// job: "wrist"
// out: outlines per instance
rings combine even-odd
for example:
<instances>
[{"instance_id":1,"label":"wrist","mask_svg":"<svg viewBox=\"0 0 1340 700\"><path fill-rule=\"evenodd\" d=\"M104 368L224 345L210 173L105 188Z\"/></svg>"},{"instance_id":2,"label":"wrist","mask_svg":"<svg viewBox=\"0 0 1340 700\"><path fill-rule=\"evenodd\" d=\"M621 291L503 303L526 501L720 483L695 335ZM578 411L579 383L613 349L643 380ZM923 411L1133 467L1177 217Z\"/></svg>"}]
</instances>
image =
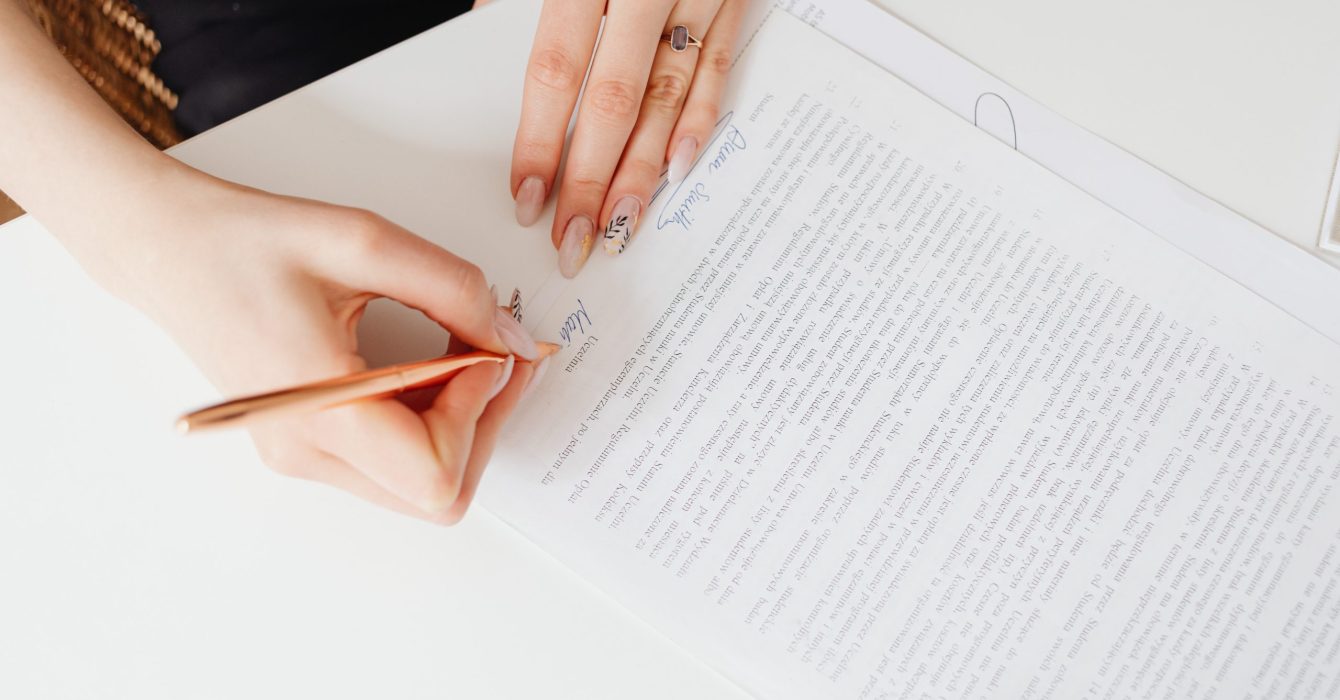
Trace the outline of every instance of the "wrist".
<instances>
[{"instance_id":1,"label":"wrist","mask_svg":"<svg viewBox=\"0 0 1340 700\"><path fill-rule=\"evenodd\" d=\"M118 170L115 179L94 186L84 179L61 200L59 212L36 211L32 213L97 283L118 298L144 310L160 278L168 278L180 272L173 269L189 262L192 251L207 243L202 233L219 212L219 208L210 206L231 184L205 174L155 150L150 158Z\"/></svg>"},{"instance_id":2,"label":"wrist","mask_svg":"<svg viewBox=\"0 0 1340 700\"><path fill-rule=\"evenodd\" d=\"M73 253L102 241L119 240L136 236L146 220L154 220L162 209L170 205L175 191L204 175L145 144L146 152L118 162L115 167L92 173L71 173L67 181L57 184L62 191L53 197L40 197L26 208L55 237Z\"/></svg>"}]
</instances>

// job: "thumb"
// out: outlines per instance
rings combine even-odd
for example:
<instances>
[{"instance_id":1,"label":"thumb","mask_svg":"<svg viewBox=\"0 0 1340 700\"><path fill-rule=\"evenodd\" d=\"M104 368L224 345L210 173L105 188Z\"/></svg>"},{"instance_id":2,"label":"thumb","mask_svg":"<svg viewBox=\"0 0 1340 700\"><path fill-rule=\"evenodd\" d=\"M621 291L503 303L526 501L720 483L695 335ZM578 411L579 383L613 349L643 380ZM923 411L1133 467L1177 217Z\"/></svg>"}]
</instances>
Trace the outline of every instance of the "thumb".
<instances>
[{"instance_id":1,"label":"thumb","mask_svg":"<svg viewBox=\"0 0 1340 700\"><path fill-rule=\"evenodd\" d=\"M518 322L496 306L483 272L475 265L383 218L369 212L351 210L352 232L346 237L348 244L330 258L332 278L342 284L390 298L420 311L448 330L454 338L473 347L506 354L514 354L529 361L539 356L536 343Z\"/></svg>"}]
</instances>

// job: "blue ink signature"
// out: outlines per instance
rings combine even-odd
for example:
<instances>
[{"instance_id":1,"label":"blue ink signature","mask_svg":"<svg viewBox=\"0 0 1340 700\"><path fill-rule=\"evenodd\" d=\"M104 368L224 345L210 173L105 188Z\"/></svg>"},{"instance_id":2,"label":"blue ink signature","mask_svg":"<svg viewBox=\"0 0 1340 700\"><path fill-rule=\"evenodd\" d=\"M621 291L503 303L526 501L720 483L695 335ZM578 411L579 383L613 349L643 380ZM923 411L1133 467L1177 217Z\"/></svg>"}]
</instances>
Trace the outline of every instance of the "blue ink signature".
<instances>
[{"instance_id":1,"label":"blue ink signature","mask_svg":"<svg viewBox=\"0 0 1340 700\"><path fill-rule=\"evenodd\" d=\"M706 183L701 179L696 180L686 179L675 186L658 212L656 229L661 230L673 224L680 226L682 230L688 231L693 225L695 209L701 204L711 200ZM695 163L707 159L707 176L711 175L726 165L732 155L747 148L747 142L742 132L730 122L734 112L729 112L716 123L717 133L704 149ZM653 201L668 187L668 183L662 185L652 196Z\"/></svg>"},{"instance_id":2,"label":"blue ink signature","mask_svg":"<svg viewBox=\"0 0 1340 700\"><path fill-rule=\"evenodd\" d=\"M742 133L733 125L729 125L721 134L721 141L713 158L709 163L708 169L710 174L724 166L731 155L738 151L746 150L747 145Z\"/></svg>"},{"instance_id":3,"label":"blue ink signature","mask_svg":"<svg viewBox=\"0 0 1340 700\"><path fill-rule=\"evenodd\" d=\"M559 335L565 344L570 344L575 333L586 334L587 330L593 323L584 306L583 302L579 297L578 302L578 309L568 315L559 331Z\"/></svg>"},{"instance_id":4,"label":"blue ink signature","mask_svg":"<svg viewBox=\"0 0 1340 700\"><path fill-rule=\"evenodd\" d=\"M658 218L657 229L662 229L672 223L678 224L685 230L691 228L693 222L694 208L700 203L710 201L711 197L706 190L706 185L702 182L696 182L679 201L673 212L666 216L666 207L662 208ZM675 190L675 195L678 199L682 187Z\"/></svg>"}]
</instances>

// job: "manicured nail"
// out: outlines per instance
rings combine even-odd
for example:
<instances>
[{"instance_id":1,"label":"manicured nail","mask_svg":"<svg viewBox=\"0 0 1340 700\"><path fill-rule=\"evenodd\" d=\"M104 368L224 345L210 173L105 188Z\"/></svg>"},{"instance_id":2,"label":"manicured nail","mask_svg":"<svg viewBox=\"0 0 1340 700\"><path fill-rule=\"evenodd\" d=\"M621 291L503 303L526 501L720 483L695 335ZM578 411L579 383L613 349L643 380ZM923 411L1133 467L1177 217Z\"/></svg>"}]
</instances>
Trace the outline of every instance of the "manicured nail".
<instances>
[{"instance_id":1,"label":"manicured nail","mask_svg":"<svg viewBox=\"0 0 1340 700\"><path fill-rule=\"evenodd\" d=\"M538 355L538 348L534 340L524 328L508 313L500 308L495 308L495 329L501 339L511 353L527 360L535 359Z\"/></svg>"},{"instance_id":2,"label":"manicured nail","mask_svg":"<svg viewBox=\"0 0 1340 700\"><path fill-rule=\"evenodd\" d=\"M640 202L635 196L627 195L622 198L615 204L609 221L603 235L606 252L612 255L617 255L623 252L631 241L636 229L641 206Z\"/></svg>"},{"instance_id":3,"label":"manicured nail","mask_svg":"<svg viewBox=\"0 0 1340 700\"><path fill-rule=\"evenodd\" d=\"M549 358L545 357L535 367L531 378L521 395L520 400L524 400L529 397L540 383L549 365Z\"/></svg>"},{"instance_id":4,"label":"manicured nail","mask_svg":"<svg viewBox=\"0 0 1340 700\"><path fill-rule=\"evenodd\" d=\"M543 182L539 177L530 176L525 178L519 186L515 200L516 206L515 216L518 223L522 226L529 226L535 223L539 218L544 205L545 195L545 187Z\"/></svg>"},{"instance_id":5,"label":"manicured nail","mask_svg":"<svg viewBox=\"0 0 1340 700\"><path fill-rule=\"evenodd\" d=\"M495 306L499 305L498 304L498 294L496 285L490 285L490 293L493 300Z\"/></svg>"},{"instance_id":6,"label":"manicured nail","mask_svg":"<svg viewBox=\"0 0 1340 700\"><path fill-rule=\"evenodd\" d=\"M594 241L594 225L591 219L585 216L575 216L570 220L565 229L558 252L559 270L563 276L570 279L575 277L590 255Z\"/></svg>"},{"instance_id":7,"label":"manicured nail","mask_svg":"<svg viewBox=\"0 0 1340 700\"><path fill-rule=\"evenodd\" d=\"M505 387L512 376L515 362L514 356L508 356L502 366L502 373L491 390L489 397L490 401L498 395Z\"/></svg>"},{"instance_id":8,"label":"manicured nail","mask_svg":"<svg viewBox=\"0 0 1340 700\"><path fill-rule=\"evenodd\" d=\"M697 151L698 143L696 138L689 136L680 140L673 151L668 168L668 176L671 186L680 183L687 175Z\"/></svg>"},{"instance_id":9,"label":"manicured nail","mask_svg":"<svg viewBox=\"0 0 1340 700\"><path fill-rule=\"evenodd\" d=\"M519 322L523 320L523 310L521 293L518 288L514 288L511 294L508 307L509 313Z\"/></svg>"}]
</instances>

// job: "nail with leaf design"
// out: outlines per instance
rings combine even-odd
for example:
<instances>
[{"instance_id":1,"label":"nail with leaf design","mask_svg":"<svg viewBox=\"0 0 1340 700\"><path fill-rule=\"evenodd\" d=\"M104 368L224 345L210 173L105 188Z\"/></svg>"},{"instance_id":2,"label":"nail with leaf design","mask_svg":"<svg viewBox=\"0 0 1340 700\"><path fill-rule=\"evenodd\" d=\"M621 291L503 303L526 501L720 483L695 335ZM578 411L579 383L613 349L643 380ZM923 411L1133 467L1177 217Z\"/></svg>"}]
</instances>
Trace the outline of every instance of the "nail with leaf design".
<instances>
[{"instance_id":1,"label":"nail with leaf design","mask_svg":"<svg viewBox=\"0 0 1340 700\"><path fill-rule=\"evenodd\" d=\"M516 321L520 322L523 320L522 305L522 299L520 289L514 288L512 292L508 306L508 310Z\"/></svg>"},{"instance_id":2,"label":"nail with leaf design","mask_svg":"<svg viewBox=\"0 0 1340 700\"><path fill-rule=\"evenodd\" d=\"M630 194L620 199L614 206L608 223L603 234L605 250L612 255L620 254L625 250L635 233L641 208L641 204L637 197Z\"/></svg>"}]
</instances>

